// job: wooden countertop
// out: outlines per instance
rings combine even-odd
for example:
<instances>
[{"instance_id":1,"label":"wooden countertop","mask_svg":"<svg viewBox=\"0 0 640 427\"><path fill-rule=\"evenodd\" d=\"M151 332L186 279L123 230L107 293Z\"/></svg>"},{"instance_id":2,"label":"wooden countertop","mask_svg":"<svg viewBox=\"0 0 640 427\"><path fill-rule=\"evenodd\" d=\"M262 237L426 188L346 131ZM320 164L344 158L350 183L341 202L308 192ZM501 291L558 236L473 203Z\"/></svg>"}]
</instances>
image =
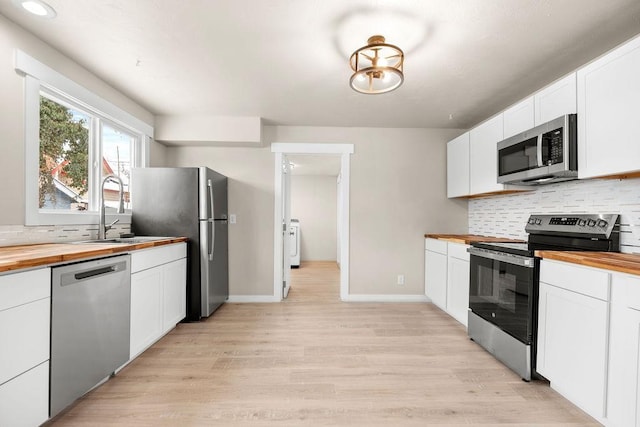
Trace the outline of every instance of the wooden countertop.
<instances>
[{"instance_id":1,"label":"wooden countertop","mask_svg":"<svg viewBox=\"0 0 640 427\"><path fill-rule=\"evenodd\" d=\"M467 245L476 242L497 242L520 243L525 241L515 239L486 236L467 234L425 234L424 237L447 241L456 243L467 244Z\"/></svg>"},{"instance_id":2,"label":"wooden countertop","mask_svg":"<svg viewBox=\"0 0 640 427\"><path fill-rule=\"evenodd\" d=\"M174 243L188 241L183 237L172 237L167 239L149 241L137 243L56 243L0 247L0 272L36 267L65 262L71 262L87 258L92 258L154 247Z\"/></svg>"},{"instance_id":3,"label":"wooden countertop","mask_svg":"<svg viewBox=\"0 0 640 427\"><path fill-rule=\"evenodd\" d=\"M629 274L640 275L640 254L615 253L609 252L583 252L561 251L551 251L544 250L540 251L536 251L535 255L544 259L554 260L568 262L580 265L610 270Z\"/></svg>"}]
</instances>

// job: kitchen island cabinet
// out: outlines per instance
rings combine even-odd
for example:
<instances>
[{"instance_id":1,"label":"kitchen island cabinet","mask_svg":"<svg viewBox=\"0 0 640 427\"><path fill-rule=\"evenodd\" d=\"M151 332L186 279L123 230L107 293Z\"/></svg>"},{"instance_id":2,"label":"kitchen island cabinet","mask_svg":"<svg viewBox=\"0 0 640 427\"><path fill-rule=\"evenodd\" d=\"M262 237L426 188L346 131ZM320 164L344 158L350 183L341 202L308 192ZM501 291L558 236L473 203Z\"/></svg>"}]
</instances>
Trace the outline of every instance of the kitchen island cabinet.
<instances>
[{"instance_id":1,"label":"kitchen island cabinet","mask_svg":"<svg viewBox=\"0 0 640 427\"><path fill-rule=\"evenodd\" d=\"M577 74L579 178L587 178L628 173L640 171L640 121L637 116L640 106L640 41L640 37L637 37L578 70Z\"/></svg>"},{"instance_id":2,"label":"kitchen island cabinet","mask_svg":"<svg viewBox=\"0 0 640 427\"><path fill-rule=\"evenodd\" d=\"M186 243L178 243L160 247L132 252L131 257L131 313L130 358L134 358L172 329L186 314Z\"/></svg>"},{"instance_id":3,"label":"kitchen island cabinet","mask_svg":"<svg viewBox=\"0 0 640 427\"><path fill-rule=\"evenodd\" d=\"M33 426L40 425L48 419L49 407L50 312L51 274L49 267L35 270L0 275L0 426Z\"/></svg>"}]
</instances>

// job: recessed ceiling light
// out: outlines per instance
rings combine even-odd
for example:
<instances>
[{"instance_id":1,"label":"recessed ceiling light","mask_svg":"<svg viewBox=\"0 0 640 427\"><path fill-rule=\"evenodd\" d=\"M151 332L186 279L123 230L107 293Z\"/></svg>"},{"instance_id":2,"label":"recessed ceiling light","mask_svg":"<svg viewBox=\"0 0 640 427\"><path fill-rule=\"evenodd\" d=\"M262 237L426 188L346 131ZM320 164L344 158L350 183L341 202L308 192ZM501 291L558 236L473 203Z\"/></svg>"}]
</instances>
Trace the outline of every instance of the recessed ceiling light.
<instances>
[{"instance_id":1,"label":"recessed ceiling light","mask_svg":"<svg viewBox=\"0 0 640 427\"><path fill-rule=\"evenodd\" d=\"M33 15L44 18L50 19L55 18L57 14L53 8L42 0L12 0L13 4L23 10Z\"/></svg>"}]
</instances>

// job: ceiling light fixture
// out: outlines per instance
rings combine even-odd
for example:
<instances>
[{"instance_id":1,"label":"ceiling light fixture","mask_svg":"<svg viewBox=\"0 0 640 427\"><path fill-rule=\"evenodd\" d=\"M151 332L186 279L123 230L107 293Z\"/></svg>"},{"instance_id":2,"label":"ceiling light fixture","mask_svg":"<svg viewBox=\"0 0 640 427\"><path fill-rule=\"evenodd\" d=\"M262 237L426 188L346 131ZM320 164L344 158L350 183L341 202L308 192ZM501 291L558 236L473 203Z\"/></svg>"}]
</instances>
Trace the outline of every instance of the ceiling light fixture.
<instances>
[{"instance_id":1,"label":"ceiling light fixture","mask_svg":"<svg viewBox=\"0 0 640 427\"><path fill-rule=\"evenodd\" d=\"M375 35L368 38L367 45L355 51L350 58L350 66L354 72L350 79L350 86L358 92L368 94L379 94L389 92L398 88L404 81L403 69L404 55L403 51L396 46L385 43L385 38L380 35Z\"/></svg>"},{"instance_id":2,"label":"ceiling light fixture","mask_svg":"<svg viewBox=\"0 0 640 427\"><path fill-rule=\"evenodd\" d=\"M39 17L50 19L54 18L57 14L53 8L42 0L12 0L13 4L23 10Z\"/></svg>"}]
</instances>

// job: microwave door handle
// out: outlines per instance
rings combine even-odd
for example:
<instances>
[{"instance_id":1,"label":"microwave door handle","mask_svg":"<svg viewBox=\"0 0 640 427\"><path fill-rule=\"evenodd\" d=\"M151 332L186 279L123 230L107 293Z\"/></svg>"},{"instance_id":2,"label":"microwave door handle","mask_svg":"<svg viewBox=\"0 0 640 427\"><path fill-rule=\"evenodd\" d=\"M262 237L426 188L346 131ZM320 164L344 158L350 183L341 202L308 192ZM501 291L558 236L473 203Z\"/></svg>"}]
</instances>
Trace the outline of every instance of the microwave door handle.
<instances>
[{"instance_id":1,"label":"microwave door handle","mask_svg":"<svg viewBox=\"0 0 640 427\"><path fill-rule=\"evenodd\" d=\"M542 134L537 135L537 163L538 167L540 167L544 166L543 163L542 143Z\"/></svg>"}]
</instances>

